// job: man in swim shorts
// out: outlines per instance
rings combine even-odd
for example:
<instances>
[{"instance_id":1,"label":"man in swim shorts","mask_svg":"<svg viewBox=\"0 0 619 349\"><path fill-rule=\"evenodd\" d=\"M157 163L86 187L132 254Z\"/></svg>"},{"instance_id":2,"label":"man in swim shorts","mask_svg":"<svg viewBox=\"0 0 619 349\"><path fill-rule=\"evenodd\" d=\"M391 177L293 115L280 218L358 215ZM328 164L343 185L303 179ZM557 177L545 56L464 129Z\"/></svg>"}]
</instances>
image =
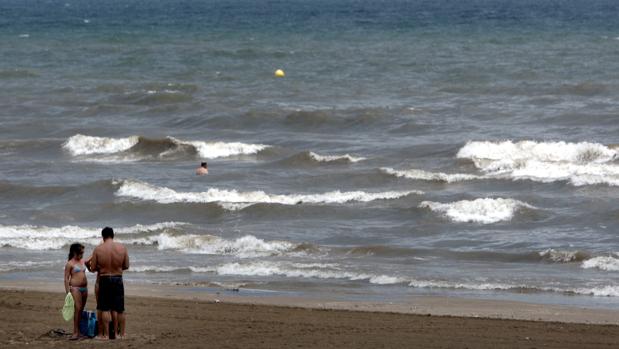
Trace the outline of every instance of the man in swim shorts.
<instances>
[{"instance_id":1,"label":"man in swim shorts","mask_svg":"<svg viewBox=\"0 0 619 349\"><path fill-rule=\"evenodd\" d=\"M107 339L118 334L119 338L125 338L124 288L122 275L124 270L129 269L129 259L127 249L121 244L114 241L114 234L113 229L109 227L105 227L102 231L103 242L94 249L89 265L89 271L98 273L99 291L97 297L97 310L101 312L102 330L104 336L99 335L99 339ZM109 333L109 328L110 316L113 323L113 334Z\"/></svg>"}]
</instances>

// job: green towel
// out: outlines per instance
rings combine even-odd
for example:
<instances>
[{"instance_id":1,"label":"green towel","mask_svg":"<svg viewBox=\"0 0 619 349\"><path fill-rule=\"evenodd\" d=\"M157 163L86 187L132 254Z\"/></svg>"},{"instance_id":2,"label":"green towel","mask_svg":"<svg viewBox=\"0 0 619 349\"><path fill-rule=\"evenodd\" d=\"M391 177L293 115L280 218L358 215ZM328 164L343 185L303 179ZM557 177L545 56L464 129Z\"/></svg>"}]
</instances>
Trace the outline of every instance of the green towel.
<instances>
[{"instance_id":1,"label":"green towel","mask_svg":"<svg viewBox=\"0 0 619 349\"><path fill-rule=\"evenodd\" d=\"M73 318L74 314L74 300L72 295L70 292L66 294L64 305L61 311L63 317L65 321L69 321Z\"/></svg>"}]
</instances>

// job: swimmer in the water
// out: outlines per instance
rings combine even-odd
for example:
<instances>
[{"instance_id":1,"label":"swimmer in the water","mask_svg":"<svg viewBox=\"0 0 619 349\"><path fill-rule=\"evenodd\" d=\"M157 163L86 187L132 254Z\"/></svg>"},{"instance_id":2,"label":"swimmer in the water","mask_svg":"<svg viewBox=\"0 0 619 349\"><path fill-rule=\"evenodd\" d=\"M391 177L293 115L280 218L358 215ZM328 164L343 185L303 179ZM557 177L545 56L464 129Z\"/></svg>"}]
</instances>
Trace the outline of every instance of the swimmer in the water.
<instances>
[{"instance_id":1,"label":"swimmer in the water","mask_svg":"<svg viewBox=\"0 0 619 349\"><path fill-rule=\"evenodd\" d=\"M202 162L200 166L196 169L196 175L204 175L208 174L208 171L207 162Z\"/></svg>"}]
</instances>

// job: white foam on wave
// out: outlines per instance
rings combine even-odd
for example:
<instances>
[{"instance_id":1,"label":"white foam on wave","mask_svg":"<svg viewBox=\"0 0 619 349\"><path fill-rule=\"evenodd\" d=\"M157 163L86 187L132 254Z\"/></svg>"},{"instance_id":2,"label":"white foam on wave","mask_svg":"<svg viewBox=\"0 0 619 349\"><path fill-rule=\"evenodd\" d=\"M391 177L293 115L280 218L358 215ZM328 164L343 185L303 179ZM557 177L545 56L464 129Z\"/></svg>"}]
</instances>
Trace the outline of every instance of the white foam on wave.
<instances>
[{"instance_id":1,"label":"white foam on wave","mask_svg":"<svg viewBox=\"0 0 619 349\"><path fill-rule=\"evenodd\" d=\"M180 267L166 266L159 266L141 265L136 266L132 266L128 271L130 272L143 273L166 273L184 271L189 271L195 273L212 273L216 270L214 268L193 266Z\"/></svg>"},{"instance_id":2,"label":"white foam on wave","mask_svg":"<svg viewBox=\"0 0 619 349\"><path fill-rule=\"evenodd\" d=\"M262 144L249 144L237 142L215 142L187 141L189 142L182 141L178 141L182 144L189 144L195 147L201 157L209 159L242 155L251 155L256 154L270 146Z\"/></svg>"},{"instance_id":3,"label":"white foam on wave","mask_svg":"<svg viewBox=\"0 0 619 349\"><path fill-rule=\"evenodd\" d=\"M56 265L62 265L63 261L26 261L18 262L12 261L5 263L0 263L0 272L9 272L22 271L35 270L46 267L50 267Z\"/></svg>"},{"instance_id":4,"label":"white foam on wave","mask_svg":"<svg viewBox=\"0 0 619 349\"><path fill-rule=\"evenodd\" d=\"M298 245L287 241L266 241L251 235L247 235L233 240L228 240L212 235L197 235L193 234L173 236L163 233L153 238L157 243L159 250L166 250L171 249L180 250L187 253L221 255L233 255L240 258L248 258L279 255L293 251Z\"/></svg>"},{"instance_id":5,"label":"white foam on wave","mask_svg":"<svg viewBox=\"0 0 619 349\"><path fill-rule=\"evenodd\" d=\"M319 162L327 162L348 161L346 162L354 163L362 161L366 159L367 158L361 157L356 157L349 155L351 154L339 155L320 155L314 152L310 152L309 154L312 159Z\"/></svg>"},{"instance_id":6,"label":"white foam on wave","mask_svg":"<svg viewBox=\"0 0 619 349\"><path fill-rule=\"evenodd\" d=\"M604 286L598 286L575 288L547 287L543 286L538 287L532 286L504 283L480 282L465 282L436 280L412 280L409 284L410 287L425 288L435 288L458 289L485 291L503 291L527 289L544 292L563 293L572 293L581 295L605 297L619 297L619 287L610 285Z\"/></svg>"},{"instance_id":7,"label":"white foam on wave","mask_svg":"<svg viewBox=\"0 0 619 349\"><path fill-rule=\"evenodd\" d=\"M536 290L540 292L569 293L592 296L613 297L619 297L619 286L607 285L595 285L579 288L535 286L530 285L470 280L472 281L418 279L414 279L399 276L348 271L343 266L332 263L299 263L284 261L253 261L244 263L235 262L212 266L185 266L181 267L165 266L138 266L130 268L130 272L143 272L164 273L186 271L197 273L210 273L222 276L269 277L275 276L291 278L326 279L334 279L356 281L366 281L372 284L383 285L406 284L410 287L419 288L457 289L464 290L489 291L517 291L525 289Z\"/></svg>"},{"instance_id":8,"label":"white foam on wave","mask_svg":"<svg viewBox=\"0 0 619 349\"><path fill-rule=\"evenodd\" d=\"M69 151L73 156L96 155L112 155L127 151L139 143L141 137L137 136L133 136L121 138L97 137L78 134L71 137L63 144L63 148ZM179 146L189 146L194 147L201 158L212 159L240 155L249 155L256 154L270 146L261 144L249 144L238 142L219 142L185 141L171 137L167 137L167 139ZM124 156L126 157L115 157L107 159L93 159L96 161L136 161L141 159L138 157ZM161 152L158 156L162 158L175 151L174 149L169 149Z\"/></svg>"},{"instance_id":9,"label":"white foam on wave","mask_svg":"<svg viewBox=\"0 0 619 349\"><path fill-rule=\"evenodd\" d=\"M411 179L431 181L438 181L450 183L470 180L481 179L486 178L482 176L471 174L448 174L440 172L429 172L417 169L401 170L396 170L392 168L381 168L380 170L390 175Z\"/></svg>"},{"instance_id":10,"label":"white foam on wave","mask_svg":"<svg viewBox=\"0 0 619 349\"><path fill-rule=\"evenodd\" d=\"M292 205L303 203L316 204L327 204L344 203L353 201L360 202L367 202L377 200L397 199L414 193L419 194L424 194L418 191L395 191L372 193L361 191L344 192L336 191L318 194L269 194L262 191L240 192L236 190L225 190L212 188L204 192L178 192L170 188L151 185L143 182L131 180L124 180L115 195L122 197L130 197L145 200L152 200L164 204L185 202L190 203L208 203L212 202L228 204L251 204L262 203ZM248 205L221 205L227 209L234 209L243 208Z\"/></svg>"},{"instance_id":11,"label":"white foam on wave","mask_svg":"<svg viewBox=\"0 0 619 349\"><path fill-rule=\"evenodd\" d=\"M73 156L97 154L112 154L125 151L136 145L139 140L139 136L134 136L123 138L96 137L78 134L71 137L63 144L63 148L69 151Z\"/></svg>"},{"instance_id":12,"label":"white foam on wave","mask_svg":"<svg viewBox=\"0 0 619 349\"><path fill-rule=\"evenodd\" d=\"M418 280L414 279L409 282L409 287L422 288L440 288L457 289L480 290L507 290L514 289L525 288L525 286L519 285L496 283L480 282L479 283L473 282L463 282L439 280Z\"/></svg>"},{"instance_id":13,"label":"white foam on wave","mask_svg":"<svg viewBox=\"0 0 619 349\"><path fill-rule=\"evenodd\" d=\"M577 288L569 291L579 294L595 296L602 297L619 297L619 286L608 285L602 286L587 288Z\"/></svg>"},{"instance_id":14,"label":"white foam on wave","mask_svg":"<svg viewBox=\"0 0 619 349\"><path fill-rule=\"evenodd\" d=\"M611 256L599 256L583 261L582 268L589 269L593 268L605 271L619 271L619 259Z\"/></svg>"},{"instance_id":15,"label":"white foam on wave","mask_svg":"<svg viewBox=\"0 0 619 349\"><path fill-rule=\"evenodd\" d=\"M42 250L59 249L69 244L76 242L93 245L100 243L101 239L101 229L75 226L69 226L55 227L26 225L10 226L0 225L0 246L7 246L31 250ZM141 233L155 232L160 230L171 229L187 223L171 222L165 222L149 225L138 225L114 229L118 237L119 241L131 243L130 235Z\"/></svg>"},{"instance_id":16,"label":"white foam on wave","mask_svg":"<svg viewBox=\"0 0 619 349\"><path fill-rule=\"evenodd\" d=\"M546 250L539 252L540 257L547 259L553 262L562 263L566 263L582 260L583 253L579 251L570 251L550 249L546 249Z\"/></svg>"},{"instance_id":17,"label":"white foam on wave","mask_svg":"<svg viewBox=\"0 0 619 349\"><path fill-rule=\"evenodd\" d=\"M602 144L585 142L575 143L522 141L518 142L506 141L502 142L470 141L458 151L457 157L472 160L476 167L485 172L488 176L509 178L518 180L525 179L542 182L567 181L577 186L598 184L619 185L619 166L613 162L617 159L617 151Z\"/></svg>"},{"instance_id":18,"label":"white foam on wave","mask_svg":"<svg viewBox=\"0 0 619 349\"><path fill-rule=\"evenodd\" d=\"M535 208L526 203L514 199L494 198L480 198L473 200L465 200L449 203L443 203L427 201L423 201L419 206L421 208L428 208L433 211L443 213L454 222L475 222L485 224L489 224L498 222L511 220L517 210L524 207L529 208Z\"/></svg>"},{"instance_id":19,"label":"white foam on wave","mask_svg":"<svg viewBox=\"0 0 619 349\"><path fill-rule=\"evenodd\" d=\"M362 280L366 280L371 283L378 284L393 284L406 282L405 280L398 277L383 275L378 275L362 273L358 273L342 270L339 266L331 264L326 264L322 265L314 263L310 264L282 262L258 261L249 263L229 263L215 267L215 272L219 275L258 276L280 276L297 278L336 279L345 279L353 281Z\"/></svg>"}]
</instances>

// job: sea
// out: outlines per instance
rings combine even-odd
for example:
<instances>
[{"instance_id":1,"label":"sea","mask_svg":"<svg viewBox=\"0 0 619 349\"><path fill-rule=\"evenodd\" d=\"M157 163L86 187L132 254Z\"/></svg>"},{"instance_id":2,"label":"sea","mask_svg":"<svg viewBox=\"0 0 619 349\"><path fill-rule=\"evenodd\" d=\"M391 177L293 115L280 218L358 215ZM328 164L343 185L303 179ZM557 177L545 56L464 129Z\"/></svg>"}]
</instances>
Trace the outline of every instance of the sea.
<instances>
[{"instance_id":1,"label":"sea","mask_svg":"<svg viewBox=\"0 0 619 349\"><path fill-rule=\"evenodd\" d=\"M128 284L188 286L196 292L235 291L267 296L271 294L390 302L422 295L434 295L619 309L619 1L607 0L1 0L0 5L0 281L61 283L70 243L84 243L87 256L100 241L103 226L115 228L116 240L128 246L131 266L124 276ZM208 162L209 175L197 177L195 170L202 161ZM284 70L286 77L275 77L276 69Z\"/></svg>"}]
</instances>

